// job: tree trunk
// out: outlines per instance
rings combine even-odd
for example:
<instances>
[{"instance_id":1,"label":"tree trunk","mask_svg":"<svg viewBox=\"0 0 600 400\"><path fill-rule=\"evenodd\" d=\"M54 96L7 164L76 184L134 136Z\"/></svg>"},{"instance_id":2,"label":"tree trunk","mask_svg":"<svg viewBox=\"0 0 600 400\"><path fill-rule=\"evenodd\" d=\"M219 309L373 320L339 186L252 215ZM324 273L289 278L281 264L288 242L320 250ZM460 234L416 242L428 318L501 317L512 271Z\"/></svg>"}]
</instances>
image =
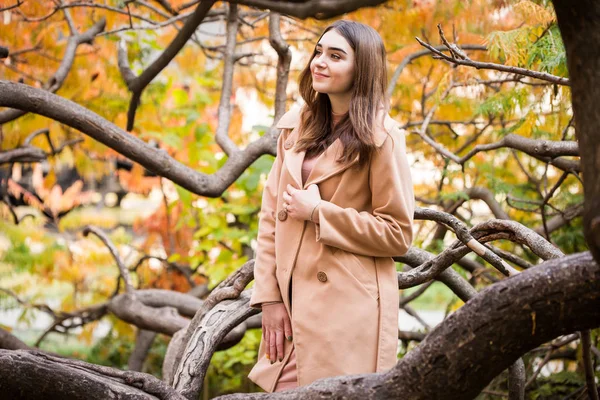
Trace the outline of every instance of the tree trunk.
<instances>
[{"instance_id":1,"label":"tree trunk","mask_svg":"<svg viewBox=\"0 0 600 400\"><path fill-rule=\"evenodd\" d=\"M593 0L572 1L568 0L553 0L554 5L562 38L566 49L567 61L571 85L571 98L573 106L576 131L582 163L584 186L585 201L583 222L586 241L596 261L600 263L600 173L600 137L598 129L600 125L600 110L598 106L600 97L600 2Z\"/></svg>"}]
</instances>

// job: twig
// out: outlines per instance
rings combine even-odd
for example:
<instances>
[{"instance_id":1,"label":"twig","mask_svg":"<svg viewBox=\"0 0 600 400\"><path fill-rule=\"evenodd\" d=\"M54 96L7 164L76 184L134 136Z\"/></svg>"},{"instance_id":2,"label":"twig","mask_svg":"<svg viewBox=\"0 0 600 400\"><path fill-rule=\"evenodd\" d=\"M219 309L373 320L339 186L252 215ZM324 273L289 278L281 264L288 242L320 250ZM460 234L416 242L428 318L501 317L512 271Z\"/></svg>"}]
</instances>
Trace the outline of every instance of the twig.
<instances>
[{"instance_id":1,"label":"twig","mask_svg":"<svg viewBox=\"0 0 600 400\"><path fill-rule=\"evenodd\" d=\"M90 225L87 225L82 231L83 235L87 237L89 233L92 233L99 237L100 239L105 245L109 250L115 260L120 271L122 277L125 283L125 289L127 293L133 293L134 290L128 268L125 265L118 252L118 251L112 242L101 229Z\"/></svg>"}]
</instances>

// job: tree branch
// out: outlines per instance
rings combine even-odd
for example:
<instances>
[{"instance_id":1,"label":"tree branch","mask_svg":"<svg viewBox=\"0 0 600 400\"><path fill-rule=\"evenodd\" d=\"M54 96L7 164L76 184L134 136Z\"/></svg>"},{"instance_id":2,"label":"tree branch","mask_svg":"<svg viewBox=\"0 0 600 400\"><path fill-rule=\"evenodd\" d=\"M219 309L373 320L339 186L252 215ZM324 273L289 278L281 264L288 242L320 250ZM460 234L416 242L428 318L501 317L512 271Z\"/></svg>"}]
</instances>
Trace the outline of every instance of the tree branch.
<instances>
[{"instance_id":1,"label":"tree branch","mask_svg":"<svg viewBox=\"0 0 600 400\"><path fill-rule=\"evenodd\" d=\"M203 174L178 162L163 151L149 145L86 108L52 93L21 84L0 80L0 106L7 106L43 115L76 129L140 164L145 168L159 176L163 176L193 193L208 197L218 197L257 159L264 154L276 154L276 144L278 129L273 127L270 132L248 145L243 151L239 151L229 157L221 169L212 175Z\"/></svg>"},{"instance_id":2,"label":"tree branch","mask_svg":"<svg viewBox=\"0 0 600 400\"><path fill-rule=\"evenodd\" d=\"M230 3L242 4L248 6L264 9L302 19L306 19L312 17L318 20L325 20L351 12L361 8L372 7L385 3L388 0L301 0L289 1L267 0L226 0Z\"/></svg>"},{"instance_id":3,"label":"tree branch","mask_svg":"<svg viewBox=\"0 0 600 400\"><path fill-rule=\"evenodd\" d=\"M125 288L127 293L132 293L134 290L129 271L125 265L118 252L118 251L112 242L106 235L102 230L96 227L88 225L82 230L82 234L87 237L89 233L95 234L104 244L108 249L115 260L119 269L122 278L125 284Z\"/></svg>"},{"instance_id":4,"label":"tree branch","mask_svg":"<svg viewBox=\"0 0 600 400\"><path fill-rule=\"evenodd\" d=\"M582 356L586 382L587 392L590 400L599 400L598 392L595 381L594 364L591 355L591 343L590 330L586 329L581 332Z\"/></svg>"},{"instance_id":5,"label":"tree branch","mask_svg":"<svg viewBox=\"0 0 600 400\"><path fill-rule=\"evenodd\" d=\"M457 65L461 65L473 67L479 69L488 69L517 74L543 80L552 83L567 86L569 86L569 79L542 72L534 71L519 67L509 66L487 62L482 62L474 61L464 55L465 58L458 58L454 56L448 56L429 44L423 42L419 37L414 38L422 45L438 56L440 58Z\"/></svg>"},{"instance_id":6,"label":"tree branch","mask_svg":"<svg viewBox=\"0 0 600 400\"><path fill-rule=\"evenodd\" d=\"M532 269L488 287L440 323L419 345L400 360L396 366L386 373L353 375L321 379L309 385L280 393L260 394L236 394L219 397L219 400L286 399L297 399L308 400L329 398L333 392L337 398L359 398L364 399L403 398L414 400L459 400L475 398L493 378L513 364L522 355L555 337L580 330L600 326L600 269L589 253L580 253L545 262Z\"/></svg>"},{"instance_id":7,"label":"tree branch","mask_svg":"<svg viewBox=\"0 0 600 400\"><path fill-rule=\"evenodd\" d=\"M78 46L85 43L92 44L94 37L105 29L106 24L106 20L102 18L83 34L78 34L69 37L64 57L59 67L55 73L42 88L54 94L61 87L65 80L73 65ZM10 122L26 114L25 110L11 109L0 112L0 125Z\"/></svg>"},{"instance_id":8,"label":"tree branch","mask_svg":"<svg viewBox=\"0 0 600 400\"><path fill-rule=\"evenodd\" d=\"M2 395L12 399L26 398L30 400L40 400L50 398L64 398L96 400L114 398L122 398L142 400L150 399L181 400L186 400L169 386L153 376L148 374L130 371L121 371L113 368L50 355L43 352L31 350L0 350L0 374L3 378L0 384Z\"/></svg>"},{"instance_id":9,"label":"tree branch","mask_svg":"<svg viewBox=\"0 0 600 400\"><path fill-rule=\"evenodd\" d=\"M131 131L134 125L135 115L143 91L147 86L175 57L195 32L206 16L215 2L215 0L206 0L201 2L190 17L186 21L183 27L165 50L149 67L144 70L140 76L134 77L133 71L123 72L127 68L122 61L125 57L122 54L126 52L121 46L119 49L119 67L125 82L132 93L128 112L127 131Z\"/></svg>"},{"instance_id":10,"label":"tree branch","mask_svg":"<svg viewBox=\"0 0 600 400\"><path fill-rule=\"evenodd\" d=\"M231 102L234 72L234 65L236 61L235 53L237 42L237 36L239 23L238 20L238 9L236 4L229 4L229 9L226 27L226 42L224 51L223 68L223 76L221 88L221 94L218 109L218 124L215 137L216 142L229 157L231 155L239 149L228 135L231 118L231 114L233 106Z\"/></svg>"}]
</instances>

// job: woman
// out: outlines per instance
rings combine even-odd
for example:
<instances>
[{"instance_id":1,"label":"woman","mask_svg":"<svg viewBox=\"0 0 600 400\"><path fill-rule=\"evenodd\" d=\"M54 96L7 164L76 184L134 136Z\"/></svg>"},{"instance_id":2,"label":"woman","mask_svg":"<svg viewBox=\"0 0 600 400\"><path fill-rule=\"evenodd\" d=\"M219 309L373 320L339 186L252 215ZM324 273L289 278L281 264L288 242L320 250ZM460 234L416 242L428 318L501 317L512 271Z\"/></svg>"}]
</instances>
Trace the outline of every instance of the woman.
<instances>
[{"instance_id":1,"label":"woman","mask_svg":"<svg viewBox=\"0 0 600 400\"><path fill-rule=\"evenodd\" d=\"M250 306L262 309L263 335L256 364L248 377L269 393L308 384L317 379L331 376L385 371L396 364L399 297L395 264L391 257L405 254L411 245L414 204L412 181L406 156L404 134L386 111L386 53L381 37L370 26L341 19L325 29L308 64L300 76L300 92L306 104L301 111L294 109L283 115L276 125L283 130L278 139L277 157L270 172L263 192L255 267L255 283Z\"/></svg>"}]
</instances>

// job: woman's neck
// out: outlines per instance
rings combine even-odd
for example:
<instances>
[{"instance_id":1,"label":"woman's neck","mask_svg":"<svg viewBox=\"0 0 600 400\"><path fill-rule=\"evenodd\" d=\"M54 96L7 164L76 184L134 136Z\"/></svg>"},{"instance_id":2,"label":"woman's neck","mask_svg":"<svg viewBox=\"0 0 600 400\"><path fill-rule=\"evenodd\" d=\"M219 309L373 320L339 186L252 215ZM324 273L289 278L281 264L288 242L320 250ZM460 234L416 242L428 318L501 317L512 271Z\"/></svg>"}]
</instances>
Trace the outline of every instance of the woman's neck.
<instances>
[{"instance_id":1,"label":"woman's neck","mask_svg":"<svg viewBox=\"0 0 600 400\"><path fill-rule=\"evenodd\" d=\"M352 91L348 91L343 93L329 94L328 95L333 112L337 114L344 114L349 111L350 102L352 95Z\"/></svg>"}]
</instances>

